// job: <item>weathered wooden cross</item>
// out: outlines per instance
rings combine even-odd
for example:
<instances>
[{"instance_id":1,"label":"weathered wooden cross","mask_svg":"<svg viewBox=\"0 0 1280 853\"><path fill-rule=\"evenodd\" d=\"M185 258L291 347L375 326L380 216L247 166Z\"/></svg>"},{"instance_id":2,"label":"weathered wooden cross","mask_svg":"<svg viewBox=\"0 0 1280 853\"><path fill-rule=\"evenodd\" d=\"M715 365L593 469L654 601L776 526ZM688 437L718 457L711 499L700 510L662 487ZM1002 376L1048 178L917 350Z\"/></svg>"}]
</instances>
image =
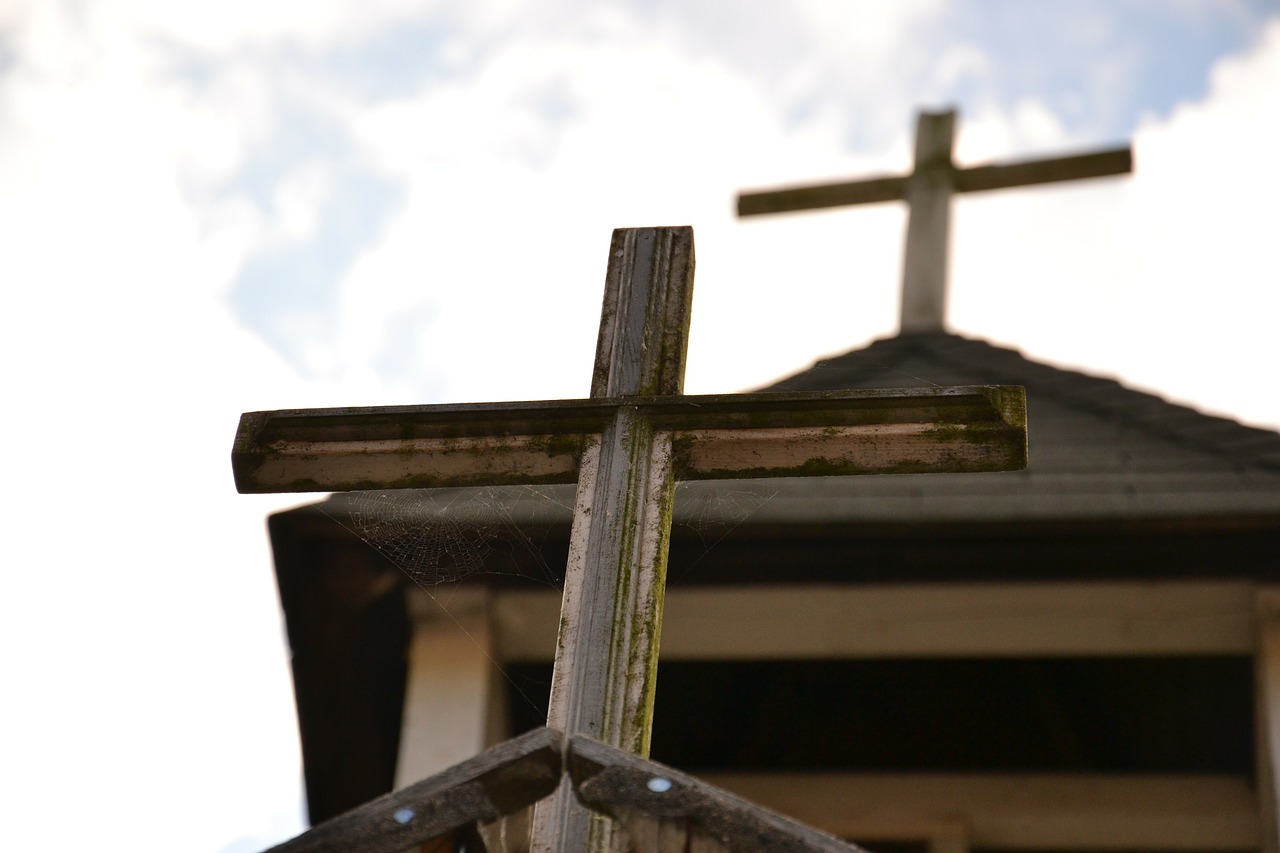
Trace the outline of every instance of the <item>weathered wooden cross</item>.
<instances>
[{"instance_id":1,"label":"weathered wooden cross","mask_svg":"<svg viewBox=\"0 0 1280 853\"><path fill-rule=\"evenodd\" d=\"M956 112L950 111L936 114L921 113L918 119L913 172L906 176L890 176L846 182L740 193L737 214L744 216L899 200L908 202L909 213L904 262L900 328L903 333L940 331L944 328L951 200L954 194L1115 175L1132 171L1132 153L1129 147L1063 157L958 169L951 160Z\"/></svg>"},{"instance_id":2,"label":"weathered wooden cross","mask_svg":"<svg viewBox=\"0 0 1280 853\"><path fill-rule=\"evenodd\" d=\"M1010 470L1026 465L1025 399L1022 388L974 387L917 390L682 396L694 268L692 228L620 229L613 234L590 400L259 412L243 415L235 442L232 463L240 492L293 492L559 482L578 482L548 724L568 735L582 734L642 756L648 753L674 484L675 480L901 472ZM610 827L575 801L566 784L536 811L534 850L608 850Z\"/></svg>"}]
</instances>

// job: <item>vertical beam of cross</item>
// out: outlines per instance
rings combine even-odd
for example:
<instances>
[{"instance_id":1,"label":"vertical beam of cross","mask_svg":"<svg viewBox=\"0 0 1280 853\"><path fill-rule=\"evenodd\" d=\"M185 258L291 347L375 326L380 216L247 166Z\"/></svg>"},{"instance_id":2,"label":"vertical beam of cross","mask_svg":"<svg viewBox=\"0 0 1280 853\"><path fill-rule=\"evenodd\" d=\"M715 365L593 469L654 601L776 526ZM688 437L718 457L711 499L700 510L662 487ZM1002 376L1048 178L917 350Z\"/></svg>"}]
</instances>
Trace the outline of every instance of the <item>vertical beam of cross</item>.
<instances>
[{"instance_id":1,"label":"vertical beam of cross","mask_svg":"<svg viewBox=\"0 0 1280 853\"><path fill-rule=\"evenodd\" d=\"M1129 147L1054 158L965 168L955 167L952 157L956 112L949 111L935 114L923 113L918 117L914 167L912 174L740 193L738 200L738 216L746 216L900 200L908 202L909 215L903 272L900 330L904 333L943 331L946 313L950 209L953 194L1100 177L1131 172L1133 155Z\"/></svg>"},{"instance_id":2,"label":"vertical beam of cross","mask_svg":"<svg viewBox=\"0 0 1280 853\"><path fill-rule=\"evenodd\" d=\"M568 734L582 734L642 756L648 755L674 483L671 432L657 430L635 407L620 406L598 442L585 453L581 464L547 724ZM691 227L616 231L612 242L591 393L592 398L672 396L682 393L695 261ZM612 825L583 807L573 795L566 778L557 795L540 803L535 813L533 850L606 850Z\"/></svg>"},{"instance_id":3,"label":"vertical beam of cross","mask_svg":"<svg viewBox=\"0 0 1280 853\"><path fill-rule=\"evenodd\" d=\"M952 161L955 113L922 114L918 118L914 169L906 184L905 197L909 208L900 315L900 328L903 333L940 330L945 316L951 203L954 190L954 167Z\"/></svg>"}]
</instances>

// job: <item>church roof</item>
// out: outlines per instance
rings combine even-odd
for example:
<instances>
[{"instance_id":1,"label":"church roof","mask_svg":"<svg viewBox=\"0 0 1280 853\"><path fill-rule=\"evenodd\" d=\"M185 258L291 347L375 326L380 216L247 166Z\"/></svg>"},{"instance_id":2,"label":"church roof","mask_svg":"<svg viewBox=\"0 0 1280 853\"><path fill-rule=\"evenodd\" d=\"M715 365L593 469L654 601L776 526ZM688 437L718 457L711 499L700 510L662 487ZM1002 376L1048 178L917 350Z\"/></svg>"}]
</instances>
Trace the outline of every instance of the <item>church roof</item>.
<instances>
[{"instance_id":1,"label":"church roof","mask_svg":"<svg viewBox=\"0 0 1280 853\"><path fill-rule=\"evenodd\" d=\"M1280 434L1208 416L1104 379L1035 363L1015 351L949 333L921 333L888 338L823 361L762 391L881 388L968 384L1025 385L1031 462L1023 472L973 474L923 474L682 483L677 494L668 581L673 585L890 582L1200 578L1275 579L1280 545ZM404 654L410 631L401 568L353 535L343 525L357 496L338 494L327 501L276 514L269 520L280 594L288 625L312 820L322 820L389 790L394 771L404 695ZM502 520L515 526L542 525L522 540L542 553L533 569L564 566L574 486L534 488L543 501L518 486L487 490L511 493L514 502L502 505ZM518 549L500 554L501 572L522 572ZM444 518L464 501L435 500L430 516ZM476 579L501 584L502 575L486 574ZM718 530L699 527L703 511ZM473 507L461 521L477 522Z\"/></svg>"},{"instance_id":2,"label":"church roof","mask_svg":"<svg viewBox=\"0 0 1280 853\"><path fill-rule=\"evenodd\" d=\"M1014 350L954 334L936 332L896 336L820 361L811 368L760 390L789 391L987 384L1026 386L1030 463L1024 471L990 474L905 475L772 481L778 492L761 510L757 521L794 522L1048 520L1193 518L1280 514L1280 433L1247 427L1228 419L1210 416L1106 379L1033 362Z\"/></svg>"}]
</instances>

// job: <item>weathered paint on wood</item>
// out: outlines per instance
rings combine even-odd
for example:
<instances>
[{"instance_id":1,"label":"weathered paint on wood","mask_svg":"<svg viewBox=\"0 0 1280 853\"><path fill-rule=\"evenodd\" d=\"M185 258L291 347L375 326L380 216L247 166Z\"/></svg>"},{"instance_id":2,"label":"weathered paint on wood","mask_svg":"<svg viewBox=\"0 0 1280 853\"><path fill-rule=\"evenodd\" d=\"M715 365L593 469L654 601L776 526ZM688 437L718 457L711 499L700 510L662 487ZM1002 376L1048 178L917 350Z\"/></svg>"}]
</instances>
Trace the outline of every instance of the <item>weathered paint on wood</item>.
<instances>
[{"instance_id":1,"label":"weathered paint on wood","mask_svg":"<svg viewBox=\"0 0 1280 853\"><path fill-rule=\"evenodd\" d=\"M670 851L685 851L684 840L698 836L705 849L789 853L853 853L861 848L789 819L666 766L624 752L582 736L569 737L565 763L578 797L591 808L614 817L628 833L633 833L633 842L658 840L661 846L642 846L637 842L623 849ZM721 846L707 843L708 838Z\"/></svg>"},{"instance_id":2,"label":"weathered paint on wood","mask_svg":"<svg viewBox=\"0 0 1280 853\"><path fill-rule=\"evenodd\" d=\"M243 415L232 452L237 488L244 493L330 491L388 488L575 482L584 453L593 448L621 406L637 410L660 432L670 431L678 480L757 477L760 468L777 467L773 476L829 475L915 471L990 471L1026 467L1024 390L1006 386L962 386L954 388L598 399L539 402L256 412Z\"/></svg>"},{"instance_id":3,"label":"weathered paint on wood","mask_svg":"<svg viewBox=\"0 0 1280 853\"><path fill-rule=\"evenodd\" d=\"M958 169L952 161L955 111L934 114L922 113L918 118L914 168L909 176L882 176L860 181L823 184L741 193L738 199L738 215L746 216L905 199L910 207L904 266L900 328L904 333L943 330L945 318L946 285L951 198L953 194L1109 176L1132 171L1132 153L1130 147L1052 158Z\"/></svg>"},{"instance_id":4,"label":"weathered paint on wood","mask_svg":"<svg viewBox=\"0 0 1280 853\"><path fill-rule=\"evenodd\" d=\"M271 849L273 853L398 853L416 844L450 834L479 821L491 821L532 804L556 789L562 775L562 733L543 728L506 742L434 776L360 806Z\"/></svg>"}]
</instances>

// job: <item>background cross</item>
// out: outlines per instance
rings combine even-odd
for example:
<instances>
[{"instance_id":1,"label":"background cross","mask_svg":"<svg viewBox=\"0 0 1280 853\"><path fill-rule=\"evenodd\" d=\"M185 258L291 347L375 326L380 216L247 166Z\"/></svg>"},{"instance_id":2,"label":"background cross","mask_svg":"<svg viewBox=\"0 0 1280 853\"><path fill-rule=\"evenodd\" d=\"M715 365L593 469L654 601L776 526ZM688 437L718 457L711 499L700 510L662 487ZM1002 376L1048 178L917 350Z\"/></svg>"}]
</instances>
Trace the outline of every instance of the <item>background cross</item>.
<instances>
[{"instance_id":1,"label":"background cross","mask_svg":"<svg viewBox=\"0 0 1280 853\"><path fill-rule=\"evenodd\" d=\"M674 481L688 479L907 472L1010 470L1026 466L1025 397L1022 388L969 387L914 390L681 396L695 265L692 228L617 229L612 238L591 396L588 400L258 412L242 415L233 450L233 467L240 492L321 491L577 481L577 490L548 723L569 735L582 734L643 756L648 753ZM566 783L535 813L534 850L607 850L612 826L577 803Z\"/></svg>"},{"instance_id":2,"label":"background cross","mask_svg":"<svg viewBox=\"0 0 1280 853\"><path fill-rule=\"evenodd\" d=\"M1132 171L1132 151L1127 147L1061 157L965 168L955 167L952 157L956 111L933 114L921 113L918 118L914 162L912 174L740 193L738 200L738 216L745 216L899 200L907 201L909 214L903 271L900 329L903 333L940 331L944 329L951 199L953 194L1109 176Z\"/></svg>"}]
</instances>

